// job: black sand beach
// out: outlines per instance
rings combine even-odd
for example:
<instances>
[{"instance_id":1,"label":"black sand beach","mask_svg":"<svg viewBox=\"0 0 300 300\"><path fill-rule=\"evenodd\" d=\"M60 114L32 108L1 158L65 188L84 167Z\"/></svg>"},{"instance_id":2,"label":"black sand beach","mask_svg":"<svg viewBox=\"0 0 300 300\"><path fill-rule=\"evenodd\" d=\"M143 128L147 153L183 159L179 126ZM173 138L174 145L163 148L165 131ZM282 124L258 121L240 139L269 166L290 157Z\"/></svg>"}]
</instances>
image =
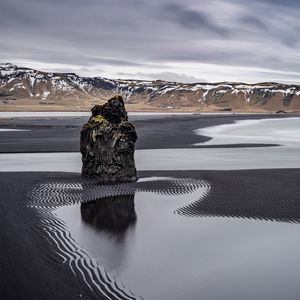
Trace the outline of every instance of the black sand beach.
<instances>
[{"instance_id":1,"label":"black sand beach","mask_svg":"<svg viewBox=\"0 0 300 300\"><path fill-rule=\"evenodd\" d=\"M131 116L130 119L135 126L139 137L136 145L136 149L160 149L183 148L196 147L192 144L208 141L209 137L196 135L193 131L197 129L212 126L223 124L230 124L238 120L252 120L268 118L282 118L295 116L293 114L285 115L277 115L265 114L255 115L251 114L239 115L204 115L194 114L192 115L159 115ZM29 131L1 132L0 147L0 153L20 153L43 152L79 152L79 135L81 127L88 119L87 117L78 117L74 118L70 117L62 117L52 118L45 119L33 118L10 119L1 124L0 128L10 128L26 130ZM266 146L266 144L256 145L241 144L239 145L231 145L231 147ZM196 146L199 148L208 146ZM225 147L222 144L218 147Z\"/></svg>"},{"instance_id":2,"label":"black sand beach","mask_svg":"<svg viewBox=\"0 0 300 300\"><path fill-rule=\"evenodd\" d=\"M58 255L56 245L48 239L41 222L42 217L41 213L47 205L38 210L27 207L32 201L27 193L38 183L53 182L75 182L80 180L77 174L59 173L0 173L1 188L1 216L0 220L1 228L1 295L1 299L72 299L107 299L95 288L93 293L79 275L75 276L66 264L62 264L62 257ZM261 219L272 221L300 223L300 190L296 188L300 179L300 170L252 170L250 171L197 171L173 172L169 171L161 172L141 172L139 177L165 176L207 179L215 188L204 202L192 203L185 207L178 207L179 213L185 217L201 217L206 216L240 218ZM108 299L118 299L114 289ZM51 204L52 209L65 203L57 201L55 204ZM93 288L93 282L88 282ZM286 299L297 299L292 297ZM229 299L224 295L224 299Z\"/></svg>"},{"instance_id":3,"label":"black sand beach","mask_svg":"<svg viewBox=\"0 0 300 300\"><path fill-rule=\"evenodd\" d=\"M1 172L0 177L0 228L1 249L0 254L0 299L140 299L145 295L135 292L130 285L121 286L115 282L114 276L101 269L97 271L97 263L71 239L67 230L60 230L67 224L57 218L51 213L57 208L97 199L97 189L101 195L102 188L92 183L86 184L87 189L79 192L87 197L78 198L76 190L78 185L85 184L79 174L72 173L36 172ZM242 170L214 171L208 170L188 171L139 171L142 184L130 189L129 195L142 191L172 195L185 195L195 190L193 180L209 183L210 190L204 198L181 205L164 204L170 211L170 218L178 217L182 220L213 220L242 219L254 222L268 222L299 225L300 217L300 169L274 169L272 170ZM76 152L79 147L79 131L86 118L57 118L59 119L35 120L31 119L11 120L0 128L10 128L29 129L32 131L14 132L0 132L0 153L42 152ZM133 119L139 135L137 149L190 148L195 143L206 141L208 137L196 136L192 131L196 129L221 124L226 124L242 119L258 119L269 116L245 115L207 116L191 115L187 116L140 118ZM245 268L245 274L250 274L249 291L243 295L243 283L236 282L235 288L230 289L224 282L228 274L216 275L215 290L219 288L222 295L212 294L200 288L202 281L195 275L189 279L199 281L199 285L185 289L184 280L174 279L174 291L179 285L186 299L262 299L262 295L276 299L299 299L300 289L292 272L277 278L287 278L276 287L275 281L263 278L264 274L257 273ZM179 178L184 182L174 186L156 184L154 180L143 184L143 178ZM147 284L156 286L158 291L163 289L165 279L157 278L157 282ZM160 299L178 299L167 288ZM205 258L200 255L192 263L202 269ZM37 202L35 196L37 186L45 197L44 201ZM254 284L259 277L267 282L265 289ZM136 198L137 222L135 228L140 227L139 202ZM218 247L224 247L224 254L230 242L225 237ZM172 244L168 249L171 264L175 266L178 262L172 259ZM195 235L199 241L199 249L205 246L201 241L205 236ZM112 187L107 190L113 195L125 192L115 192L116 187ZM68 189L73 189L72 201L68 202ZM275 259L272 263L279 268L283 265ZM157 207L157 211L150 217L156 222L155 216L161 209ZM56 186L62 187L62 194L56 193ZM296 262L300 256L285 258ZM173 271L166 266L166 272L171 275ZM244 147L250 145L240 144L231 147ZM138 275L147 279L147 269L144 274ZM200 223L193 227L203 230ZM155 255L150 264L156 264ZM181 232L177 232L180 243ZM271 292L270 285L277 293ZM166 228L170 219L166 218ZM276 290L281 288L283 294ZM151 241L156 244L161 241ZM171 227L168 234L173 232ZM253 146L267 146L261 144ZM211 249L212 253L217 249Z\"/></svg>"}]
</instances>

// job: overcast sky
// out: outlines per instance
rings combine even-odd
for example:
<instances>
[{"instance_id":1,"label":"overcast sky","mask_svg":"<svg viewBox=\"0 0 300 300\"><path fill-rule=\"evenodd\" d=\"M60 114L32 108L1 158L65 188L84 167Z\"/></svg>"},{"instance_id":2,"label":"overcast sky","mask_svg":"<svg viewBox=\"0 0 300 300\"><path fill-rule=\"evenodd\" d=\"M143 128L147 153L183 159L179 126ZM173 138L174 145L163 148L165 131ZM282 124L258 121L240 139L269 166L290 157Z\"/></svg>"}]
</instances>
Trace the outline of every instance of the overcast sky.
<instances>
[{"instance_id":1,"label":"overcast sky","mask_svg":"<svg viewBox=\"0 0 300 300\"><path fill-rule=\"evenodd\" d=\"M49 71L70 71L85 76L101 76L116 78L160 79L187 82L205 81L209 82L224 81L239 81L248 82L271 81L300 83L300 0L292 0L144 0L0 0L0 62L8 62Z\"/></svg>"}]
</instances>

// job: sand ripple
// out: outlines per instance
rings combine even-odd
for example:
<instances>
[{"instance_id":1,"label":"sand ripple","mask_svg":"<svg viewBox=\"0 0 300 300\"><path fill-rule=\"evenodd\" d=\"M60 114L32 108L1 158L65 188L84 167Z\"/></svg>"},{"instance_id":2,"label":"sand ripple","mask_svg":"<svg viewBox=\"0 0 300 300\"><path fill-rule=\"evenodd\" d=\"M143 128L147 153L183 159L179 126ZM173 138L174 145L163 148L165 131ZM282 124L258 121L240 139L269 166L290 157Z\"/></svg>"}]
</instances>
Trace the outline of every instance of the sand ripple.
<instances>
[{"instance_id":1,"label":"sand ripple","mask_svg":"<svg viewBox=\"0 0 300 300\"><path fill-rule=\"evenodd\" d=\"M201 189L197 202L206 196L210 190L210 186L207 181L190 178L160 177L141 178L137 183L132 183L109 185L100 185L92 180L85 180L78 178L71 181L62 180L42 183L35 186L28 194L30 197L31 201L28 207L37 209L41 215L41 220L43 229L46 233L51 244L55 247L56 251L62 259L63 263L68 264L74 275L82 278L88 287L92 290L109 299L137 299L133 292L127 289L124 284L112 276L108 274L104 267L99 264L96 258L77 243L77 242L71 235L63 221L56 218L53 209L62 206L93 201L104 197L120 195L129 195L138 192L149 192L172 196L191 193Z\"/></svg>"}]
</instances>

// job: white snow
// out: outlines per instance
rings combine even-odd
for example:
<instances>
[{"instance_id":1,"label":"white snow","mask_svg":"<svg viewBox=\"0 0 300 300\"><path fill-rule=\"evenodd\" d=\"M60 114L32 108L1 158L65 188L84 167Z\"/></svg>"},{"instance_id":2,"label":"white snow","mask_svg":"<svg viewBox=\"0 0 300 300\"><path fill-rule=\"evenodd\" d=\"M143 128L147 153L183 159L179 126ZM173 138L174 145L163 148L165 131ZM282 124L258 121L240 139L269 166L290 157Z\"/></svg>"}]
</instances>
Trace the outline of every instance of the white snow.
<instances>
[{"instance_id":1,"label":"white snow","mask_svg":"<svg viewBox=\"0 0 300 300\"><path fill-rule=\"evenodd\" d=\"M30 81L31 87L33 88L35 81L35 74L30 74L28 77L28 78Z\"/></svg>"},{"instance_id":2,"label":"white snow","mask_svg":"<svg viewBox=\"0 0 300 300\"><path fill-rule=\"evenodd\" d=\"M21 131L29 131L31 130L19 129L14 129L4 128L0 128L0 132L6 132Z\"/></svg>"},{"instance_id":3,"label":"white snow","mask_svg":"<svg viewBox=\"0 0 300 300\"><path fill-rule=\"evenodd\" d=\"M95 78L111 84L116 92L122 92L127 98L137 93L137 90L142 88L147 93L162 95L169 93L174 97L174 92L181 91L194 92L198 94L202 92L204 101L211 90L220 95L230 92L234 95L240 93L244 94L246 103L250 101L250 97L254 90L257 90L263 93L281 93L283 96L290 95L300 96L300 88L297 86L286 86L286 87L272 83L268 84L257 84L253 85L249 84L223 83L200 83L186 84L173 82L155 81L123 80L114 80L106 78L95 77ZM17 79L17 75L21 74L20 79L28 79L30 83L31 91L34 85L43 82L47 83L50 79L52 87L51 92L55 93L61 91L73 93L79 89L88 94L91 93L98 95L97 91L93 89L93 85L86 81L90 78L85 77L81 77L71 74L67 75L67 77L53 74L54 73L40 73L34 70L22 68L19 68L13 65L3 63L5 64L0 64L0 73L2 76L7 75L1 83L1 87L5 87L5 84ZM48 94L43 95L43 99L47 99ZM27 89L23 85L22 89Z\"/></svg>"},{"instance_id":4,"label":"white snow","mask_svg":"<svg viewBox=\"0 0 300 300\"><path fill-rule=\"evenodd\" d=\"M176 90L176 87L167 87L163 89L158 91L157 93L161 95L168 93L168 92Z\"/></svg>"},{"instance_id":5,"label":"white snow","mask_svg":"<svg viewBox=\"0 0 300 300\"><path fill-rule=\"evenodd\" d=\"M206 96L207 96L210 90L206 90L204 94L203 95L203 99L206 100Z\"/></svg>"},{"instance_id":6,"label":"white snow","mask_svg":"<svg viewBox=\"0 0 300 300\"><path fill-rule=\"evenodd\" d=\"M1 75L4 76L9 76L15 73L15 71L13 70L0 70Z\"/></svg>"},{"instance_id":7,"label":"white snow","mask_svg":"<svg viewBox=\"0 0 300 300\"><path fill-rule=\"evenodd\" d=\"M47 99L47 98L50 93L49 91L44 91L42 95L42 99L44 100Z\"/></svg>"}]
</instances>

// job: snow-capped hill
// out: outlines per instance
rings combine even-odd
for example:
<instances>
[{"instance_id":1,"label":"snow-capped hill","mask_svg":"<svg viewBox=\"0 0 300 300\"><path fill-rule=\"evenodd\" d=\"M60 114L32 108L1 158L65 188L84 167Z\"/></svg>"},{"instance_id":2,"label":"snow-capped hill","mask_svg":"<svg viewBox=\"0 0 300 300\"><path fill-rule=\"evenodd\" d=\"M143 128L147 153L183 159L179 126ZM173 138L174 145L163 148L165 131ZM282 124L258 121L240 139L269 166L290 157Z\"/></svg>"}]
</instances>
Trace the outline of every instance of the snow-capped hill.
<instances>
[{"instance_id":1,"label":"snow-capped hill","mask_svg":"<svg viewBox=\"0 0 300 300\"><path fill-rule=\"evenodd\" d=\"M59 104L68 102L70 106L73 102L82 103L87 100L96 101L96 99L104 100L117 93L122 94L128 104L144 104L155 107L168 109L177 108L184 108L198 110L292 110L300 110L300 85L289 85L270 82L254 84L224 82L218 83L199 83L187 84L157 80L153 81L133 80L115 80L99 77L81 77L73 73L58 73L44 72L32 69L19 67L8 63L0 63L0 103L4 103L18 100L27 101L34 101L38 104L54 103Z\"/></svg>"}]
</instances>

